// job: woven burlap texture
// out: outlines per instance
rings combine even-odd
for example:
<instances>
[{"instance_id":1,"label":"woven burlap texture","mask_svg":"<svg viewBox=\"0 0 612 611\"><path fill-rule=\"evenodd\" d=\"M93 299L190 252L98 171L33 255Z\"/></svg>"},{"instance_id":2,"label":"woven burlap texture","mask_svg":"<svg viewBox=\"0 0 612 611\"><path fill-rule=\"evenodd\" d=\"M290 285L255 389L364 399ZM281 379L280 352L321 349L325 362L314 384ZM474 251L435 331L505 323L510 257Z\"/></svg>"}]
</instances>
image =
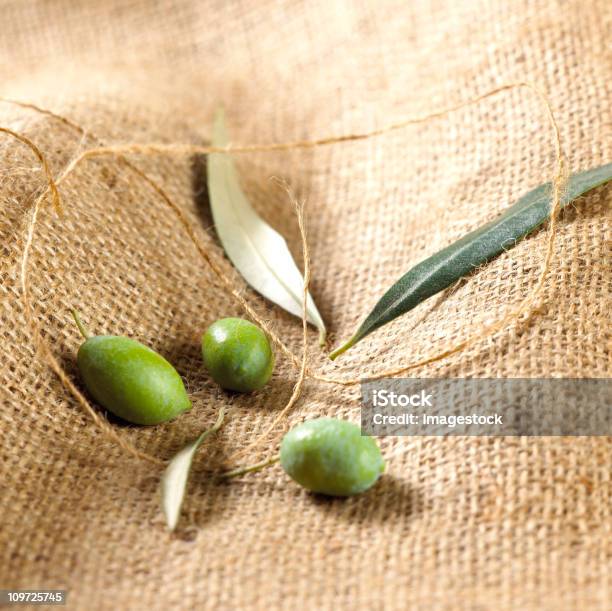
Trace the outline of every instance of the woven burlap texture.
<instances>
[{"instance_id":1,"label":"woven burlap texture","mask_svg":"<svg viewBox=\"0 0 612 611\"><path fill-rule=\"evenodd\" d=\"M289 397L298 372L280 355L271 384L253 396L230 396L212 383L202 366L198 338L212 320L243 313L207 267L167 206L139 175L114 157L85 161L62 185L64 215L45 204L36 225L29 269L34 315L55 355L76 381L75 356L80 340L68 310L75 306L95 332L131 335L158 350L177 366L193 399L195 409L169 424L145 429L112 423L137 448L165 459L212 423L220 406L227 406L227 425L198 456L180 526L173 536L166 532L158 501L159 468L133 459L98 430L42 359L25 319L19 275L28 211L47 182L29 149L4 134L0 140L0 309L2 357L0 364L0 588L67 588L70 609L607 609L610 603L610 438L381 438L385 454L405 448L371 492L348 500L319 500L296 486L276 467L224 484L211 482L208 473L231 465L226 459L264 431ZM609 2L484 2L145 2L26 2L3 1L0 41L0 95L47 107L86 128L87 137L56 118L1 102L0 124L30 137L46 155L56 177L77 154L100 143L161 142L207 143L213 110L224 103L234 143L277 142L367 130L475 96L504 82L526 80L538 84L550 98L572 172L612 160L611 66L608 42L611 14ZM530 91L512 90L434 121L363 142L306 150L236 156L245 189L258 211L285 236L298 261L302 258L294 208L270 176L285 178L305 204L312 263L312 293L329 328L332 345L348 337L385 289L407 268L491 217L554 173L554 146L542 105ZM560 216L553 263L536 314L462 353L411 375L498 377L606 377L610 376L611 190L605 186L584 197ZM353 377L407 362L466 337L519 303L537 280L547 238L542 230L450 290L374 334L332 365L318 348L315 331L310 332L311 368ZM253 293L232 269L215 236L207 198L203 157L130 157L180 205L211 254L255 308L298 355L301 348L301 322ZM328 414L358 420L359 389L307 381L299 405L247 462L267 457L287 426L309 416Z\"/></svg>"}]
</instances>

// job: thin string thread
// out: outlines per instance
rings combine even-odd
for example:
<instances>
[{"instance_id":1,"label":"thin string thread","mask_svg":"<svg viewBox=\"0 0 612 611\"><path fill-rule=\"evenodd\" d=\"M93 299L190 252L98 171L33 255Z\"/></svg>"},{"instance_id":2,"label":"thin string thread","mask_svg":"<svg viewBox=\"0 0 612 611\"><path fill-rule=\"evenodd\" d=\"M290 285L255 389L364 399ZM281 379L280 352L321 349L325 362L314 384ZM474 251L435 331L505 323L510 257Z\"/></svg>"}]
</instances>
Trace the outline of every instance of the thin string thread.
<instances>
[{"instance_id":1,"label":"thin string thread","mask_svg":"<svg viewBox=\"0 0 612 611\"><path fill-rule=\"evenodd\" d=\"M65 170L68 175L84 160L111 155L135 154L146 155L177 155L192 154L264 152L308 148L368 139L440 117L511 89L526 88L534 92L544 105L553 131L557 166L552 182L553 196L549 237L543 268L535 288L523 301L517 309L508 313L495 323L483 329L479 333L448 348L417 361L393 369L371 373L355 378L340 378L318 374L307 369L308 376L321 382L346 386L357 385L363 378L374 379L389 377L436 362L461 351L517 320L523 312L531 307L539 296L549 270L553 251L555 218L560 207L560 195L565 179L564 163L559 130L551 107L545 94L536 86L527 82L520 81L502 85L468 100L431 113L403 120L386 127L366 132L311 140L300 140L291 142L256 145L216 147L185 144L127 144L89 149L73 159ZM241 306L266 332L281 351L291 360L295 367L300 367L300 360L285 344L266 321L262 320L244 298L234 288L231 280L222 272L199 242L191 225L178 206L165 195L160 188L154 187L176 214L201 256ZM151 184L151 180L144 173L138 172Z\"/></svg>"},{"instance_id":2,"label":"thin string thread","mask_svg":"<svg viewBox=\"0 0 612 611\"><path fill-rule=\"evenodd\" d=\"M173 156L180 156L194 154L229 153L273 152L290 150L314 148L324 146L370 139L394 131L400 130L408 126L433 120L474 104L505 91L518 88L527 88L533 91L548 105L547 97L533 84L525 81L519 81L501 85L466 101L456 103L430 113L419 115L405 119L387 126L363 132L339 136L324 137L311 140L307 139L276 143L243 145L228 145L223 147L185 143L128 143L109 146L104 146L85 151L78 157L74 158L73 164L78 165L83 160L88 158L121 154L134 154L148 156L166 155Z\"/></svg>"},{"instance_id":3,"label":"thin string thread","mask_svg":"<svg viewBox=\"0 0 612 611\"><path fill-rule=\"evenodd\" d=\"M359 378L347 379L316 375L312 376L319 381L347 386L359 384L364 377L371 380L395 376L419 367L436 362L462 351L476 343L492 335L511 323L517 321L521 315L532 308L538 299L544 287L545 281L550 269L553 256L558 214L560 209L561 195L567 179L566 165L561 143L560 131L547 97L536 87L528 83L518 83L514 85L504 86L492 91L490 96L513 87L526 87L535 92L546 108L548 120L552 129L555 147L556 167L552 182L552 192L549 228L544 260L536 285L521 302L517 308L509 312L496 322L484 327L481 331L451 347L411 363L379 372L369 373ZM488 94L484 94L474 100L478 101L485 98ZM439 112L433 114L439 117Z\"/></svg>"},{"instance_id":4,"label":"thin string thread","mask_svg":"<svg viewBox=\"0 0 612 611\"><path fill-rule=\"evenodd\" d=\"M122 155L117 154L117 158L127 167L141 178L161 197L164 202L174 213L201 257L221 282L226 291L231 295L250 317L262 327L281 351L290 358L296 367L300 367L300 360L285 344L265 320L261 318L234 286L231 279L226 275L206 250L186 215L159 184ZM28 109L53 118L74 129L84 136L94 138L99 141L98 137L78 124L63 116L31 103L0 97L0 101ZM48 181L48 188L52 191L57 210L61 208L59 193L46 159L33 142L26 138L7 129L1 128L24 142L29 143L45 168ZM90 158L81 156L74 159L67 165L63 173L62 181L75 170L78 164L75 160ZM41 196L44 200L45 193Z\"/></svg>"},{"instance_id":5,"label":"thin string thread","mask_svg":"<svg viewBox=\"0 0 612 611\"><path fill-rule=\"evenodd\" d=\"M43 337L38 324L34 318L30 295L28 267L34 232L40 208L49 190L53 195L53 201L57 210L62 210L61 199L58 186L76 169L76 164L68 164L57 180L53 176L45 156L31 140L7 128L0 127L0 131L7 133L31 148L43 166L48 183L47 190L38 197L31 210L27 228L20 275L26 321L33 333L36 345L62 383L73 395L99 428L123 449L136 458L158 465L165 465L165 461L138 449L115 430L109 422L94 409L73 382L65 370L54 356L50 347ZM148 183L153 189L175 213L200 254L213 271L248 314L270 333L269 327L232 285L230 280L208 254L197 237L190 222L182 211L159 184L122 156L117 157L128 167ZM302 313L306 312L308 285L310 277L310 258L305 235L302 206L294 199L288 186L284 186L295 205L302 242L305 262L308 266L307 280L305 275L305 293ZM59 120L85 136L96 137L81 126L62 116L30 103L24 103L0 97L1 101L31 109ZM298 401L303 386L306 368L307 344L307 322L304 314L303 318L304 334L304 352L299 376L291 396L283 411L285 413ZM293 357L293 353L278 339L283 348Z\"/></svg>"},{"instance_id":6,"label":"thin string thread","mask_svg":"<svg viewBox=\"0 0 612 611\"><path fill-rule=\"evenodd\" d=\"M0 133L4 133L19 141L28 147L40 162L46 177L48 185L44 195L50 190L52 197L52 203L58 213L62 211L61 204L61 200L56 183L55 183L51 169L45 156L36 144L32 140L25 136L8 128L0 126Z\"/></svg>"},{"instance_id":7,"label":"thin string thread","mask_svg":"<svg viewBox=\"0 0 612 611\"><path fill-rule=\"evenodd\" d=\"M509 312L493 324L483 328L480 332L444 350L437 352L417 361L392 369L371 373L354 378L341 378L317 374L308 369L307 374L314 379L326 383L350 386L359 384L363 378L376 379L394 376L441 360L462 351L515 321L537 301L545 282L554 250L554 231L557 213L560 207L560 195L565 179L564 159L561 145L560 132L551 107L545 94L536 86L527 82L520 81L499 86L470 100L455 104L434 112L400 121L389 126L366 132L319 139L257 145L217 147L186 144L130 144L95 148L85 151L75 158L67 168L68 173L86 159L118 154L163 155L264 152L309 148L368 139L416 124L432 120L511 89L526 88L534 92L545 106L554 137L556 160L556 170L552 181L553 191L549 236L544 264L535 287L515 310ZM228 278L213 267L214 271L246 311L260 324L283 353L298 367L300 362L298 357L293 353L266 322L260 319L243 297L236 292ZM191 226L177 206L167 201L175 211L203 258L210 265L211 259L198 242Z\"/></svg>"},{"instance_id":8,"label":"thin string thread","mask_svg":"<svg viewBox=\"0 0 612 611\"><path fill-rule=\"evenodd\" d=\"M358 384L364 376L357 378L335 378L311 372L306 365L306 347L301 362L234 287L231 281L202 246L190 222L179 207L157 183L122 156L131 153L147 155L207 154L217 152L229 152L238 153L275 151L314 147L368 139L414 124L437 118L505 91L516 88L527 88L534 92L545 106L554 136L556 160L556 168L552 183L552 201L547 245L543 266L535 287L514 310L480 332L452 347L415 362L397 368L369 374L365 377L376 379L393 376L435 362L462 351L520 318L523 313L533 307L543 288L554 252L554 240L562 190L566 179L565 164L558 125L547 97L535 86L524 81L500 86L469 100L429 114L412 118L372 131L342 136L263 145L217 147L190 145L133 144L113 146L103 146L86 150L71 160L56 183L43 154L30 140L6 128L0 129L28 145L43 165L50 186L38 199L33 207L28 227L21 269L21 282L26 315L47 360L64 384L78 399L97 424L124 448L135 456L159 464L164 462L138 450L117 434L105 419L101 419L71 381L65 371L53 356L34 320L29 296L28 273L28 259L39 208L50 190L56 209L62 208L57 186L84 160L107 155L117 156L148 183L174 212L202 258L209 266L215 275L249 315L259 324L294 365L300 367L300 376L288 403L264 435L268 434L299 398L304 378L309 377L322 382L348 386ZM85 130L68 119L32 104L3 99L4 101L32 109L54 117L85 134ZM303 242L305 265L309 246ZM300 230L303 241L305 236L302 223ZM307 328L304 316L303 327Z\"/></svg>"},{"instance_id":9,"label":"thin string thread","mask_svg":"<svg viewBox=\"0 0 612 611\"><path fill-rule=\"evenodd\" d=\"M253 441L231 457L235 460L242 457L251 449L258 446L272 431L280 421L284 419L300 397L307 371L308 341L307 312L307 303L309 286L311 275L310 255L304 219L304 204L298 201L287 183L283 180L275 179L275 181L283 187L296 212L300 234L304 263L303 289L302 300L302 358L298 377L291 396L285 407L281 410L265 430Z\"/></svg>"},{"instance_id":10,"label":"thin string thread","mask_svg":"<svg viewBox=\"0 0 612 611\"><path fill-rule=\"evenodd\" d=\"M55 180L45 156L40 150L30 139L7 128L0 127L0 131L13 137L27 146L38 158L44 170L48 183L48 187L37 199L29 211L30 218L27 224L26 235L20 270L20 276L25 320L33 334L37 348L65 387L69 390L92 419L95 425L109 438L113 440L123 449L135 457L161 466L162 461L139 450L118 433L106 419L101 414L93 408L75 385L64 368L53 354L49 345L44 339L39 325L34 317L31 303L28 270L29 255L33 239L33 235L40 206L49 191L52 193L52 201L57 211L62 210L61 199L58 187L64 175Z\"/></svg>"}]
</instances>

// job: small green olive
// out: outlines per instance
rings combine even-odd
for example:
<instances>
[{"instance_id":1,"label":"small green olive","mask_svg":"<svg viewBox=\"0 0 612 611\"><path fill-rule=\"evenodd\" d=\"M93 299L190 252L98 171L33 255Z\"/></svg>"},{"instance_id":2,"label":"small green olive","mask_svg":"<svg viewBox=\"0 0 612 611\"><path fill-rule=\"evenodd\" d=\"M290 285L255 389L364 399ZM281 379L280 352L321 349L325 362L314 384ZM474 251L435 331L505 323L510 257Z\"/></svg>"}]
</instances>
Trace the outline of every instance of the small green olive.
<instances>
[{"instance_id":1,"label":"small green olive","mask_svg":"<svg viewBox=\"0 0 612 611\"><path fill-rule=\"evenodd\" d=\"M304 422L290 430L283 438L280 450L280 458L281 466L292 479L310 491L332 496L349 496L360 493L370 488L384 471L385 463L378 446L373 438L362 435L359 427L349 422L331 418L319 418Z\"/></svg>"},{"instance_id":2,"label":"small green olive","mask_svg":"<svg viewBox=\"0 0 612 611\"><path fill-rule=\"evenodd\" d=\"M217 321L210 326L202 337L202 351L205 366L214 380L225 389L243 392L249 392L262 388L270 379L274 366L274 356L268 339L264 332L257 326L246 320L238 318L225 318Z\"/></svg>"},{"instance_id":3,"label":"small green olive","mask_svg":"<svg viewBox=\"0 0 612 611\"><path fill-rule=\"evenodd\" d=\"M84 383L91 396L103 407L117 416L131 423L146 425L158 424L170 420L192 407L181 378L172 365L159 354L137 341L126 337L112 336L90 336L78 318L78 314L74 313L78 326L86 340L80 347L77 356L77 364Z\"/></svg>"}]
</instances>

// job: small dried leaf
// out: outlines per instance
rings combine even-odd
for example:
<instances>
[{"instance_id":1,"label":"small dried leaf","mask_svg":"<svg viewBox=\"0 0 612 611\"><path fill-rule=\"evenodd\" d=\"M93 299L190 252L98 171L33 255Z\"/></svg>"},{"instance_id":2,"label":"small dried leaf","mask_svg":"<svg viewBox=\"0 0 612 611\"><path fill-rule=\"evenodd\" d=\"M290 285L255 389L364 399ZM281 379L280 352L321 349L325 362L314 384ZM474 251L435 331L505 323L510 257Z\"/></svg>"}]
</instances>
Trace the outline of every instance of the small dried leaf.
<instances>
[{"instance_id":1,"label":"small dried leaf","mask_svg":"<svg viewBox=\"0 0 612 611\"><path fill-rule=\"evenodd\" d=\"M174 530L178 522L180 511L184 498L187 482L193 459L198 448L205 439L220 428L223 422L224 412L223 407L219 413L217 421L213 427L205 431L195 440L179 451L172 459L165 470L161 480L162 507L169 530Z\"/></svg>"}]
</instances>

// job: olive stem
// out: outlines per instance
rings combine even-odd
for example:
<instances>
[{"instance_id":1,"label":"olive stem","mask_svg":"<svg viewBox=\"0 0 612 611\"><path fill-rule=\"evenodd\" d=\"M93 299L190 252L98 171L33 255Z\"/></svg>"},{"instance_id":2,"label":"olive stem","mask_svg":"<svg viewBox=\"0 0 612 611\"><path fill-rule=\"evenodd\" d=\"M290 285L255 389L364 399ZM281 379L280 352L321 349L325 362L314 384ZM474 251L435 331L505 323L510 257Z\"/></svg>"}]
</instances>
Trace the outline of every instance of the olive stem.
<instances>
[{"instance_id":1,"label":"olive stem","mask_svg":"<svg viewBox=\"0 0 612 611\"><path fill-rule=\"evenodd\" d=\"M81 320L78 311L73 309L71 312L77 326L80 332L84 339L89 339L92 335L88 328Z\"/></svg>"},{"instance_id":2,"label":"olive stem","mask_svg":"<svg viewBox=\"0 0 612 611\"><path fill-rule=\"evenodd\" d=\"M226 472L221 474L220 476L222 479L226 479L239 476L244 474L261 470L278 462L280 459L278 456L273 458L250 466L242 467L237 468Z\"/></svg>"},{"instance_id":3,"label":"olive stem","mask_svg":"<svg viewBox=\"0 0 612 611\"><path fill-rule=\"evenodd\" d=\"M209 430L205 432L206 437L207 436L218 431L221 427L223 423L225 414L225 408L223 405L219 410L217 419L214 424Z\"/></svg>"},{"instance_id":4,"label":"olive stem","mask_svg":"<svg viewBox=\"0 0 612 611\"><path fill-rule=\"evenodd\" d=\"M335 360L339 356L356 344L359 339L360 338L356 335L351 338L351 339L341 346L332 352L329 356L330 360Z\"/></svg>"}]
</instances>

